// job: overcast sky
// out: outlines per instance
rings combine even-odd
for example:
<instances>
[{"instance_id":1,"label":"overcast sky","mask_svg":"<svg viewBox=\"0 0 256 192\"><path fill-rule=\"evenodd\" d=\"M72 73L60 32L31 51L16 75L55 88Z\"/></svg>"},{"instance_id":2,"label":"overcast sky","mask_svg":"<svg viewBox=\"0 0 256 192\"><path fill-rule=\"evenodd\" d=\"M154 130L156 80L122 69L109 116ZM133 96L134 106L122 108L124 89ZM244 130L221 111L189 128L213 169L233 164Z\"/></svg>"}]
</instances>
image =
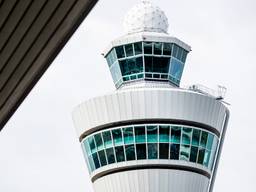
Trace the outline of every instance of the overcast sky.
<instances>
[{"instance_id":1,"label":"overcast sky","mask_svg":"<svg viewBox=\"0 0 256 192\"><path fill-rule=\"evenodd\" d=\"M79 142L72 122L71 113L74 107L86 99L106 93L114 90L114 86L106 63L101 54L110 41L119 36L123 35L122 21L125 13L140 0L100 0L92 11L23 103L0 133L0 192L92 192L92 187L83 157ZM182 80L182 86L198 83L211 87L221 84L228 88L226 101L231 103L230 109L231 115L214 189L215 192L231 191L236 192L255 192L256 170L256 128L255 124L256 88L256 0L153 0L153 2L163 9L169 19L169 33L192 46L192 51L188 57Z\"/></svg>"}]
</instances>

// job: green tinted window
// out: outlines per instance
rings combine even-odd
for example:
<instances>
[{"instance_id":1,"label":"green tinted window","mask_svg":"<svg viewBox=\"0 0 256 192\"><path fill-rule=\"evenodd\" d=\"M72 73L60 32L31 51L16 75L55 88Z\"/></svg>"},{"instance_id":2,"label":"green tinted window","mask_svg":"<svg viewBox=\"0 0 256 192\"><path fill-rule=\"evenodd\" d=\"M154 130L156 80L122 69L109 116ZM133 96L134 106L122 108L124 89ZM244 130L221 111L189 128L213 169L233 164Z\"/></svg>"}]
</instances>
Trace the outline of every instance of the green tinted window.
<instances>
[{"instance_id":1,"label":"green tinted window","mask_svg":"<svg viewBox=\"0 0 256 192\"><path fill-rule=\"evenodd\" d=\"M169 144L167 143L159 143L159 159L168 159L169 151Z\"/></svg>"},{"instance_id":2,"label":"green tinted window","mask_svg":"<svg viewBox=\"0 0 256 192\"><path fill-rule=\"evenodd\" d=\"M172 44L170 43L164 43L163 46L163 55L166 55L171 56L172 50Z\"/></svg>"},{"instance_id":3,"label":"green tinted window","mask_svg":"<svg viewBox=\"0 0 256 192\"><path fill-rule=\"evenodd\" d=\"M94 163L96 169L100 167L100 165L97 153L96 153L92 154L92 155Z\"/></svg>"},{"instance_id":4,"label":"green tinted window","mask_svg":"<svg viewBox=\"0 0 256 192\"><path fill-rule=\"evenodd\" d=\"M202 131L200 143L200 146L205 147L206 147L207 140L208 134L207 132Z\"/></svg>"},{"instance_id":5,"label":"green tinted window","mask_svg":"<svg viewBox=\"0 0 256 192\"><path fill-rule=\"evenodd\" d=\"M151 126L147 126L147 142L157 142L158 140L157 126L155 125Z\"/></svg>"},{"instance_id":6,"label":"green tinted window","mask_svg":"<svg viewBox=\"0 0 256 192\"><path fill-rule=\"evenodd\" d=\"M180 145L178 144L171 144L170 149L170 159L177 160L179 159L179 155Z\"/></svg>"},{"instance_id":7,"label":"green tinted window","mask_svg":"<svg viewBox=\"0 0 256 192\"><path fill-rule=\"evenodd\" d=\"M171 142L176 143L180 143L181 129L180 127L172 127L171 132Z\"/></svg>"},{"instance_id":8,"label":"green tinted window","mask_svg":"<svg viewBox=\"0 0 256 192\"><path fill-rule=\"evenodd\" d=\"M107 164L107 160L106 159L105 152L106 151L102 150L98 152L101 165L102 166L108 165Z\"/></svg>"},{"instance_id":9,"label":"green tinted window","mask_svg":"<svg viewBox=\"0 0 256 192\"><path fill-rule=\"evenodd\" d=\"M168 126L160 125L159 128L159 138L160 142L169 142L170 127Z\"/></svg>"},{"instance_id":10,"label":"green tinted window","mask_svg":"<svg viewBox=\"0 0 256 192\"><path fill-rule=\"evenodd\" d=\"M202 164L203 164L205 152L205 149L200 148L199 151L197 162L197 163Z\"/></svg>"},{"instance_id":11,"label":"green tinted window","mask_svg":"<svg viewBox=\"0 0 256 192\"><path fill-rule=\"evenodd\" d=\"M208 167L209 163L210 155L210 151L206 150L205 151L204 158L203 165L207 167Z\"/></svg>"},{"instance_id":12,"label":"green tinted window","mask_svg":"<svg viewBox=\"0 0 256 192\"><path fill-rule=\"evenodd\" d=\"M100 150L104 148L102 139L101 134L102 133L97 133L99 134L94 135L95 143L96 141L97 150Z\"/></svg>"},{"instance_id":13,"label":"green tinted window","mask_svg":"<svg viewBox=\"0 0 256 192\"><path fill-rule=\"evenodd\" d=\"M205 147L209 150L213 149L212 148L214 136L210 134L208 134L207 146Z\"/></svg>"},{"instance_id":14,"label":"green tinted window","mask_svg":"<svg viewBox=\"0 0 256 192\"><path fill-rule=\"evenodd\" d=\"M138 160L142 159L146 159L146 144L136 144L137 159Z\"/></svg>"},{"instance_id":15,"label":"green tinted window","mask_svg":"<svg viewBox=\"0 0 256 192\"><path fill-rule=\"evenodd\" d=\"M115 48L116 50L117 58L124 58L125 56L124 50L123 46L120 46Z\"/></svg>"},{"instance_id":16,"label":"green tinted window","mask_svg":"<svg viewBox=\"0 0 256 192\"><path fill-rule=\"evenodd\" d=\"M129 57L134 55L133 49L133 45L131 44L127 44L129 45L125 45L126 58L127 57Z\"/></svg>"},{"instance_id":17,"label":"green tinted window","mask_svg":"<svg viewBox=\"0 0 256 192\"><path fill-rule=\"evenodd\" d=\"M116 156L117 162L120 162L125 161L124 152L123 146L118 146L120 147L115 147Z\"/></svg>"},{"instance_id":18,"label":"green tinted window","mask_svg":"<svg viewBox=\"0 0 256 192\"><path fill-rule=\"evenodd\" d=\"M108 148L113 146L112 139L110 131L106 131L102 133L103 137L104 143L105 148Z\"/></svg>"},{"instance_id":19,"label":"green tinted window","mask_svg":"<svg viewBox=\"0 0 256 192\"><path fill-rule=\"evenodd\" d=\"M142 42L137 42L139 43L134 43L135 56L136 55L142 54Z\"/></svg>"},{"instance_id":20,"label":"green tinted window","mask_svg":"<svg viewBox=\"0 0 256 192\"><path fill-rule=\"evenodd\" d=\"M191 128L183 127L182 134L182 143L185 144L190 145L191 140L192 130Z\"/></svg>"},{"instance_id":21,"label":"green tinted window","mask_svg":"<svg viewBox=\"0 0 256 192\"><path fill-rule=\"evenodd\" d=\"M152 54L152 43L150 42L145 42L143 43L144 49L144 54Z\"/></svg>"},{"instance_id":22,"label":"green tinted window","mask_svg":"<svg viewBox=\"0 0 256 192\"><path fill-rule=\"evenodd\" d=\"M94 137L92 136L88 138L88 141L90 148L91 153L95 153L96 151L96 146L94 141Z\"/></svg>"},{"instance_id":23,"label":"green tinted window","mask_svg":"<svg viewBox=\"0 0 256 192\"><path fill-rule=\"evenodd\" d=\"M116 130L112 130L112 132L114 143L115 146L120 145L124 144L123 143L122 134L121 129L114 129Z\"/></svg>"},{"instance_id":24,"label":"green tinted window","mask_svg":"<svg viewBox=\"0 0 256 192\"><path fill-rule=\"evenodd\" d=\"M130 144L134 143L134 140L133 127L129 127L127 128L123 128L124 142L126 144Z\"/></svg>"},{"instance_id":25,"label":"green tinted window","mask_svg":"<svg viewBox=\"0 0 256 192\"><path fill-rule=\"evenodd\" d=\"M196 162L197 161L198 147L191 146L190 159L191 162Z\"/></svg>"},{"instance_id":26,"label":"green tinted window","mask_svg":"<svg viewBox=\"0 0 256 192\"><path fill-rule=\"evenodd\" d=\"M147 144L148 150L148 159L157 159L158 157L158 144L156 143L149 143Z\"/></svg>"},{"instance_id":27,"label":"green tinted window","mask_svg":"<svg viewBox=\"0 0 256 192\"><path fill-rule=\"evenodd\" d=\"M134 145L126 145L125 147L126 157L127 161L134 160L135 160L135 149Z\"/></svg>"},{"instance_id":28,"label":"green tinted window","mask_svg":"<svg viewBox=\"0 0 256 192\"><path fill-rule=\"evenodd\" d=\"M180 145L180 160L182 160L189 161L190 151L190 145Z\"/></svg>"},{"instance_id":29,"label":"green tinted window","mask_svg":"<svg viewBox=\"0 0 256 192\"><path fill-rule=\"evenodd\" d=\"M136 57L138 58L133 58L120 61L120 66L121 72L123 76L128 75L139 73L143 72L143 61L142 57Z\"/></svg>"},{"instance_id":30,"label":"green tinted window","mask_svg":"<svg viewBox=\"0 0 256 192\"><path fill-rule=\"evenodd\" d=\"M114 152L113 148L110 148L106 149L106 154L108 162L108 164L110 164L115 163L115 159Z\"/></svg>"},{"instance_id":31,"label":"green tinted window","mask_svg":"<svg viewBox=\"0 0 256 192\"><path fill-rule=\"evenodd\" d=\"M147 72L164 73L168 73L169 68L170 58L153 57L149 56L145 56L145 71Z\"/></svg>"},{"instance_id":32,"label":"green tinted window","mask_svg":"<svg viewBox=\"0 0 256 192\"><path fill-rule=\"evenodd\" d=\"M145 126L137 126L139 127L135 127L135 139L136 143L141 143L145 142L146 138L145 140Z\"/></svg>"},{"instance_id":33,"label":"green tinted window","mask_svg":"<svg viewBox=\"0 0 256 192\"><path fill-rule=\"evenodd\" d=\"M155 42L154 45L154 54L157 55L161 55L162 53L162 43Z\"/></svg>"},{"instance_id":34,"label":"green tinted window","mask_svg":"<svg viewBox=\"0 0 256 192\"><path fill-rule=\"evenodd\" d=\"M192 141L192 145L199 146L200 137L201 131L196 129L194 129L193 132Z\"/></svg>"}]
</instances>

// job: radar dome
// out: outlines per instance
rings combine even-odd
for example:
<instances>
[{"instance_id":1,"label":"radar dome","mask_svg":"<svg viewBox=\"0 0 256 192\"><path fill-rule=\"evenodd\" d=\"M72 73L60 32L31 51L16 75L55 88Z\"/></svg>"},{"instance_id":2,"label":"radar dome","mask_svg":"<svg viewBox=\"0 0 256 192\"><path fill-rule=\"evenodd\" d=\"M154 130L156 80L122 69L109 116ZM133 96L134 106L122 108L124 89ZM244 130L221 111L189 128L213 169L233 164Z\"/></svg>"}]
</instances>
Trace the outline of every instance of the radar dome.
<instances>
[{"instance_id":1,"label":"radar dome","mask_svg":"<svg viewBox=\"0 0 256 192\"><path fill-rule=\"evenodd\" d=\"M154 5L149 1L147 0L143 0L142 2L135 6L129 11L125 17L124 22L124 28L126 33L128 34L140 32L150 32L167 33L169 25L168 20L164 12L158 7Z\"/></svg>"}]
</instances>

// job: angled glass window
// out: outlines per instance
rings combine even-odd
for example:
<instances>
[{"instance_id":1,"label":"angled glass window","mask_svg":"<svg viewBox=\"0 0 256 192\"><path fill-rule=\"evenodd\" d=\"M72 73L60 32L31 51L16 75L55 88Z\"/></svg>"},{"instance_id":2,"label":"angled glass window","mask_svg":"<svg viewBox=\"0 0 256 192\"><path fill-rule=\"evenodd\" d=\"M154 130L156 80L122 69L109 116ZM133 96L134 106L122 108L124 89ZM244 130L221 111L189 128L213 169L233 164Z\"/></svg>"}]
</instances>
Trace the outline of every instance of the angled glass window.
<instances>
[{"instance_id":1,"label":"angled glass window","mask_svg":"<svg viewBox=\"0 0 256 192\"><path fill-rule=\"evenodd\" d=\"M134 55L133 49L133 45L132 44L129 44L125 45L126 58L127 57L129 57Z\"/></svg>"},{"instance_id":2,"label":"angled glass window","mask_svg":"<svg viewBox=\"0 0 256 192\"><path fill-rule=\"evenodd\" d=\"M183 50L183 52L181 60L184 64L186 61L187 56L188 52L185 50Z\"/></svg>"},{"instance_id":3,"label":"angled glass window","mask_svg":"<svg viewBox=\"0 0 256 192\"><path fill-rule=\"evenodd\" d=\"M209 150L213 149L212 148L214 136L210 134L208 134L207 146L205 147Z\"/></svg>"},{"instance_id":4,"label":"angled glass window","mask_svg":"<svg viewBox=\"0 0 256 192\"><path fill-rule=\"evenodd\" d=\"M95 169L99 168L100 166L100 164L97 153L96 153L92 154L92 155L95 167Z\"/></svg>"},{"instance_id":5,"label":"angled glass window","mask_svg":"<svg viewBox=\"0 0 256 192\"><path fill-rule=\"evenodd\" d=\"M133 160L137 159L135 157L135 148L133 144L131 145L127 145L125 146L126 158L127 161Z\"/></svg>"},{"instance_id":6,"label":"angled glass window","mask_svg":"<svg viewBox=\"0 0 256 192\"><path fill-rule=\"evenodd\" d=\"M146 141L145 134L145 126L138 126L134 128L135 130L135 139L136 143L144 143Z\"/></svg>"},{"instance_id":7,"label":"angled glass window","mask_svg":"<svg viewBox=\"0 0 256 192\"><path fill-rule=\"evenodd\" d=\"M111 67L110 70L114 83L116 84L122 77L120 69L118 62L114 63Z\"/></svg>"},{"instance_id":8,"label":"angled glass window","mask_svg":"<svg viewBox=\"0 0 256 192\"><path fill-rule=\"evenodd\" d=\"M123 46L119 46L115 48L116 50L117 58L124 58L125 56L124 50Z\"/></svg>"},{"instance_id":9,"label":"angled glass window","mask_svg":"<svg viewBox=\"0 0 256 192\"><path fill-rule=\"evenodd\" d=\"M174 143L180 143L181 132L181 128L176 126L172 126L171 131L171 142Z\"/></svg>"},{"instance_id":10,"label":"angled glass window","mask_svg":"<svg viewBox=\"0 0 256 192\"><path fill-rule=\"evenodd\" d=\"M197 146L199 146L200 137L201 133L201 131L197 129L193 129L192 144L192 145Z\"/></svg>"},{"instance_id":11,"label":"angled glass window","mask_svg":"<svg viewBox=\"0 0 256 192\"><path fill-rule=\"evenodd\" d=\"M136 55L142 54L142 42L137 42L139 43L134 43L135 56Z\"/></svg>"},{"instance_id":12,"label":"angled glass window","mask_svg":"<svg viewBox=\"0 0 256 192\"><path fill-rule=\"evenodd\" d=\"M183 127L182 132L182 143L185 144L190 145L192 134L192 129L191 128Z\"/></svg>"},{"instance_id":13,"label":"angled glass window","mask_svg":"<svg viewBox=\"0 0 256 192\"><path fill-rule=\"evenodd\" d=\"M101 134L102 133L97 133L99 134L94 135L94 138L96 143L97 149L98 151L104 148L102 139Z\"/></svg>"},{"instance_id":14,"label":"angled glass window","mask_svg":"<svg viewBox=\"0 0 256 192\"><path fill-rule=\"evenodd\" d=\"M176 80L178 81L176 82L179 82L181 78L184 66L184 64L178 60L174 58L172 58L171 63L170 70L169 74Z\"/></svg>"},{"instance_id":15,"label":"angled glass window","mask_svg":"<svg viewBox=\"0 0 256 192\"><path fill-rule=\"evenodd\" d=\"M136 57L138 58L133 58L120 61L120 66L121 72L123 76L127 75L136 74L134 73L139 73L143 72L143 61L142 57Z\"/></svg>"},{"instance_id":16,"label":"angled glass window","mask_svg":"<svg viewBox=\"0 0 256 192\"><path fill-rule=\"evenodd\" d=\"M145 56L145 71L147 72L164 73L168 73L169 67L170 58L154 57L149 56Z\"/></svg>"},{"instance_id":17,"label":"angled glass window","mask_svg":"<svg viewBox=\"0 0 256 192\"><path fill-rule=\"evenodd\" d=\"M171 144L170 149L170 159L177 160L179 159L179 155L180 145L178 144Z\"/></svg>"},{"instance_id":18,"label":"angled glass window","mask_svg":"<svg viewBox=\"0 0 256 192\"><path fill-rule=\"evenodd\" d=\"M197 163L202 164L203 164L205 152L205 149L201 148L199 150L198 156Z\"/></svg>"},{"instance_id":19,"label":"angled glass window","mask_svg":"<svg viewBox=\"0 0 256 192\"><path fill-rule=\"evenodd\" d=\"M134 143L134 140L133 127L126 127L128 128L123 128L124 142L126 144L130 144Z\"/></svg>"},{"instance_id":20,"label":"angled glass window","mask_svg":"<svg viewBox=\"0 0 256 192\"><path fill-rule=\"evenodd\" d=\"M150 42L143 42L144 50L144 54L152 54L152 43Z\"/></svg>"},{"instance_id":21,"label":"angled glass window","mask_svg":"<svg viewBox=\"0 0 256 192\"><path fill-rule=\"evenodd\" d=\"M179 47L178 48L177 59L181 60L182 58L182 56L183 48Z\"/></svg>"},{"instance_id":22,"label":"angled glass window","mask_svg":"<svg viewBox=\"0 0 256 192\"><path fill-rule=\"evenodd\" d=\"M102 133L103 137L104 143L105 148L113 147L112 139L110 131L106 131Z\"/></svg>"},{"instance_id":23,"label":"angled glass window","mask_svg":"<svg viewBox=\"0 0 256 192\"><path fill-rule=\"evenodd\" d=\"M101 165L102 166L108 165L107 164L107 162L105 152L106 151L102 150L98 152Z\"/></svg>"},{"instance_id":24,"label":"angled glass window","mask_svg":"<svg viewBox=\"0 0 256 192\"><path fill-rule=\"evenodd\" d=\"M149 143L147 144L148 150L148 159L157 159L158 157L158 144L156 143Z\"/></svg>"},{"instance_id":25,"label":"angled glass window","mask_svg":"<svg viewBox=\"0 0 256 192\"><path fill-rule=\"evenodd\" d=\"M169 143L159 143L159 159L168 159L169 153Z\"/></svg>"},{"instance_id":26,"label":"angled glass window","mask_svg":"<svg viewBox=\"0 0 256 192\"><path fill-rule=\"evenodd\" d=\"M157 142L158 140L157 125L153 125L151 126L147 126L147 142Z\"/></svg>"},{"instance_id":27,"label":"angled glass window","mask_svg":"<svg viewBox=\"0 0 256 192\"><path fill-rule=\"evenodd\" d=\"M157 55L162 55L162 43L156 42L154 42L154 54Z\"/></svg>"},{"instance_id":28,"label":"angled glass window","mask_svg":"<svg viewBox=\"0 0 256 192\"><path fill-rule=\"evenodd\" d=\"M121 129L114 129L116 130L112 130L112 134L114 142L115 147L116 146L121 145L123 145L123 142Z\"/></svg>"},{"instance_id":29,"label":"angled glass window","mask_svg":"<svg viewBox=\"0 0 256 192\"><path fill-rule=\"evenodd\" d=\"M170 43L164 43L163 46L163 55L171 56L172 50L172 44Z\"/></svg>"},{"instance_id":30,"label":"angled glass window","mask_svg":"<svg viewBox=\"0 0 256 192\"><path fill-rule=\"evenodd\" d=\"M146 159L146 144L136 144L137 159L137 160Z\"/></svg>"},{"instance_id":31,"label":"angled glass window","mask_svg":"<svg viewBox=\"0 0 256 192\"><path fill-rule=\"evenodd\" d=\"M88 156L89 154L90 156L91 152L90 147L87 141L89 140L87 139L83 141L84 147Z\"/></svg>"},{"instance_id":32,"label":"angled glass window","mask_svg":"<svg viewBox=\"0 0 256 192\"><path fill-rule=\"evenodd\" d=\"M91 170L92 171L96 170L95 169L94 161L93 160L92 155L91 155L87 158L89 159L89 163Z\"/></svg>"},{"instance_id":33,"label":"angled glass window","mask_svg":"<svg viewBox=\"0 0 256 192\"><path fill-rule=\"evenodd\" d=\"M178 47L175 43L173 46L173 50L172 55L173 57L177 58L178 52Z\"/></svg>"},{"instance_id":34,"label":"angled glass window","mask_svg":"<svg viewBox=\"0 0 256 192\"><path fill-rule=\"evenodd\" d=\"M117 162L120 162L125 161L124 152L123 146L118 146L120 147L115 147L116 157Z\"/></svg>"},{"instance_id":35,"label":"angled glass window","mask_svg":"<svg viewBox=\"0 0 256 192\"><path fill-rule=\"evenodd\" d=\"M198 147L192 146L191 147L190 158L190 162L195 162L196 164L198 152Z\"/></svg>"},{"instance_id":36,"label":"angled glass window","mask_svg":"<svg viewBox=\"0 0 256 192\"><path fill-rule=\"evenodd\" d=\"M200 146L205 148L207 143L207 141L208 133L204 131L202 131L200 143Z\"/></svg>"},{"instance_id":37,"label":"angled glass window","mask_svg":"<svg viewBox=\"0 0 256 192\"><path fill-rule=\"evenodd\" d=\"M165 125L160 125L159 128L159 141L162 142L169 142L170 132L170 127Z\"/></svg>"},{"instance_id":38,"label":"angled glass window","mask_svg":"<svg viewBox=\"0 0 256 192\"><path fill-rule=\"evenodd\" d=\"M115 160L114 151L112 147L107 149L106 150L106 154L108 162L108 164L116 163L115 162Z\"/></svg>"},{"instance_id":39,"label":"angled glass window","mask_svg":"<svg viewBox=\"0 0 256 192\"><path fill-rule=\"evenodd\" d=\"M91 153L95 153L96 151L96 147L94 139L94 137L92 136L88 138L88 141L90 148Z\"/></svg>"},{"instance_id":40,"label":"angled glass window","mask_svg":"<svg viewBox=\"0 0 256 192\"><path fill-rule=\"evenodd\" d=\"M204 166L208 167L210 158L210 151L206 150L205 151L203 163Z\"/></svg>"},{"instance_id":41,"label":"angled glass window","mask_svg":"<svg viewBox=\"0 0 256 192\"><path fill-rule=\"evenodd\" d=\"M180 145L180 160L189 161L190 153L190 145Z\"/></svg>"}]
</instances>

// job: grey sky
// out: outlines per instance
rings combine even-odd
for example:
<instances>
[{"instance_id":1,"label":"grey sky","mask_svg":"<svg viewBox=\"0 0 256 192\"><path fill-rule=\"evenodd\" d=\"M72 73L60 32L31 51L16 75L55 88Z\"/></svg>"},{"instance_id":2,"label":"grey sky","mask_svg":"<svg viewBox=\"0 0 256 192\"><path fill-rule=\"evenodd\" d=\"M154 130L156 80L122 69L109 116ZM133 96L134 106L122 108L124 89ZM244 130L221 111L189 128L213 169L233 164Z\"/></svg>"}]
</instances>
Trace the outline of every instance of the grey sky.
<instances>
[{"instance_id":1,"label":"grey sky","mask_svg":"<svg viewBox=\"0 0 256 192\"><path fill-rule=\"evenodd\" d=\"M106 63L101 53L111 40L123 34L122 21L124 14L140 0L101 0L96 6L45 74L11 119L0 134L0 192L51 192L55 191L68 192L92 192L92 188L75 130L72 123L71 114L74 106L91 97L98 96L115 89ZM254 183L256 176L256 141L255 137L256 133L254 120L255 116L254 109L256 105L256 90L255 86L256 78L256 0L250 0L167 0L152 0L165 11L170 23L169 33L179 38L192 46L192 51L188 57L182 80L182 85L197 83L212 87L218 84L226 86L228 90L226 101L232 104L230 108L231 116L215 185L214 192L228 191L237 192L243 191L250 192L255 191Z\"/></svg>"}]
</instances>

